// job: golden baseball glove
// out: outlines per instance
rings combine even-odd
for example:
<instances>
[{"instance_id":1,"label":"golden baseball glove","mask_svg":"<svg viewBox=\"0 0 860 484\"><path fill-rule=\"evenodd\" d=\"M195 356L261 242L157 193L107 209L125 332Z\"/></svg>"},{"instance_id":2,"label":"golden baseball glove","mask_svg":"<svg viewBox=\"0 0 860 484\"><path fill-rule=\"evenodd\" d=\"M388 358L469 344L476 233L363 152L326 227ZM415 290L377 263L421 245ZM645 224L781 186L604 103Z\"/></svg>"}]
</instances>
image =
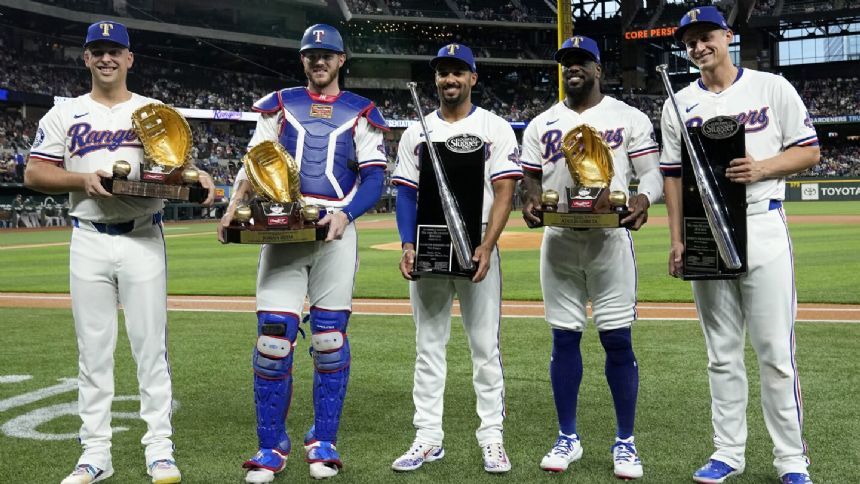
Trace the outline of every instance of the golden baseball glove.
<instances>
[{"instance_id":1,"label":"golden baseball glove","mask_svg":"<svg viewBox=\"0 0 860 484\"><path fill-rule=\"evenodd\" d=\"M612 152L600 133L594 128L588 125L582 124L568 131L563 138L561 148L564 154L570 174L578 186L604 188L609 186L614 173Z\"/></svg>"},{"instance_id":2,"label":"golden baseball glove","mask_svg":"<svg viewBox=\"0 0 860 484\"><path fill-rule=\"evenodd\" d=\"M138 108L132 115L132 121L134 128L144 147L145 153L156 164L173 168L184 165L189 158L192 145L192 137L190 128L187 121L176 109L161 103L151 103Z\"/></svg>"},{"instance_id":3,"label":"golden baseball glove","mask_svg":"<svg viewBox=\"0 0 860 484\"><path fill-rule=\"evenodd\" d=\"M286 150L279 143L272 141L265 141L253 147L244 157L243 161L249 180L257 194L277 203L288 203L302 200L300 189L299 171L296 162Z\"/></svg>"}]
</instances>

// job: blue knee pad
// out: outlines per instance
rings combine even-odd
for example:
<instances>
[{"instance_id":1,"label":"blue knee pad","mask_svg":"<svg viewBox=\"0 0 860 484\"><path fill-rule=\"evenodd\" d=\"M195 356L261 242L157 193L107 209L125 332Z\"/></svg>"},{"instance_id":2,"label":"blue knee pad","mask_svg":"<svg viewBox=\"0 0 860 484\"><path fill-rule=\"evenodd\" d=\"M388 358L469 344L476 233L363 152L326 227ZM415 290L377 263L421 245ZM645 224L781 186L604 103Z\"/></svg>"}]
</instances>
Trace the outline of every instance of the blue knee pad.
<instances>
[{"instance_id":1,"label":"blue knee pad","mask_svg":"<svg viewBox=\"0 0 860 484\"><path fill-rule=\"evenodd\" d=\"M618 365L626 365L636 361L632 345L632 336L630 327L626 327L602 332L599 332L600 341L605 350L607 358L607 364Z\"/></svg>"},{"instance_id":2,"label":"blue knee pad","mask_svg":"<svg viewBox=\"0 0 860 484\"><path fill-rule=\"evenodd\" d=\"M310 309L311 332L311 353L313 357L315 369L314 384L314 399L315 419L313 434L314 440L335 442L349 377L350 351L346 330L350 313L346 311L329 311L314 307Z\"/></svg>"},{"instance_id":3,"label":"blue knee pad","mask_svg":"<svg viewBox=\"0 0 860 484\"><path fill-rule=\"evenodd\" d=\"M258 315L258 336L253 354L252 363L255 374L254 385L259 445L261 449L276 449L287 455L290 450L290 442L286 432L285 421L292 395L292 374L293 352L299 325L299 317L290 313L277 313L261 311Z\"/></svg>"}]
</instances>

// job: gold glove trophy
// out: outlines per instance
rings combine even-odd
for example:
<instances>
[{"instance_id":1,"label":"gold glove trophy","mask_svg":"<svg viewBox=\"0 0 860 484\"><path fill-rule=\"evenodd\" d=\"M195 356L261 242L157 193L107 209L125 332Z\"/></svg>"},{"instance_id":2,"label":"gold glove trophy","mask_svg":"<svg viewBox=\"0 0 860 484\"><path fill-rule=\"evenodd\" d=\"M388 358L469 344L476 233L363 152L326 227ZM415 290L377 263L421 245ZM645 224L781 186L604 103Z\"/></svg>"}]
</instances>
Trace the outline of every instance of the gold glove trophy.
<instances>
[{"instance_id":1,"label":"gold glove trophy","mask_svg":"<svg viewBox=\"0 0 860 484\"><path fill-rule=\"evenodd\" d=\"M541 207L536 214L542 219L543 225L567 228L615 228L620 226L620 220L628 215L627 194L621 191L607 192L614 173L611 150L597 130L590 126L583 124L572 129L563 137L561 148L567 163L567 167L576 186L566 188L566 203L559 204L560 194L554 190L544 191L541 196Z\"/></svg>"},{"instance_id":2,"label":"gold glove trophy","mask_svg":"<svg viewBox=\"0 0 860 484\"><path fill-rule=\"evenodd\" d=\"M102 178L102 186L112 194L196 202L201 202L206 199L208 192L199 182L199 172L190 160L192 139L190 127L182 115L172 107L158 103L150 103L135 110L132 115L133 128L144 147L144 162L140 168L140 180L127 180L128 175L132 172L132 165L123 159L115 161L112 169L114 178Z\"/></svg>"},{"instance_id":3,"label":"gold glove trophy","mask_svg":"<svg viewBox=\"0 0 860 484\"><path fill-rule=\"evenodd\" d=\"M300 191L299 170L295 161L279 143L272 141L264 141L251 149L242 160L249 180L254 189L255 197L247 204L239 205L236 209L232 224L225 228L225 239L227 243L268 244L306 242L325 239L327 232L326 227L317 226L317 222L325 212L318 206L305 204Z\"/></svg>"}]
</instances>

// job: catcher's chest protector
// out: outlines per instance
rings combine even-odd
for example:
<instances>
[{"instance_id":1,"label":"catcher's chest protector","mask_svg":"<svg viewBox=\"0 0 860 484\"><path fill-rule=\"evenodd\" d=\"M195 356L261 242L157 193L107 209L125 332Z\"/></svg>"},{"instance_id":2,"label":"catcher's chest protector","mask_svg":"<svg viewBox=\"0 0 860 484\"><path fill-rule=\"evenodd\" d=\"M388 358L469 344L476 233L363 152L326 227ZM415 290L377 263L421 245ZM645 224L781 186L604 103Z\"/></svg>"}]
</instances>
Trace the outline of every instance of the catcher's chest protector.
<instances>
[{"instance_id":1,"label":"catcher's chest protector","mask_svg":"<svg viewBox=\"0 0 860 484\"><path fill-rule=\"evenodd\" d=\"M373 106L372 101L343 90L339 96L313 100L304 87L280 90L285 122L278 140L300 165L300 178L302 195L337 200L343 199L355 185L358 172L353 135L358 118L365 115ZM335 149L328 148L332 143Z\"/></svg>"}]
</instances>

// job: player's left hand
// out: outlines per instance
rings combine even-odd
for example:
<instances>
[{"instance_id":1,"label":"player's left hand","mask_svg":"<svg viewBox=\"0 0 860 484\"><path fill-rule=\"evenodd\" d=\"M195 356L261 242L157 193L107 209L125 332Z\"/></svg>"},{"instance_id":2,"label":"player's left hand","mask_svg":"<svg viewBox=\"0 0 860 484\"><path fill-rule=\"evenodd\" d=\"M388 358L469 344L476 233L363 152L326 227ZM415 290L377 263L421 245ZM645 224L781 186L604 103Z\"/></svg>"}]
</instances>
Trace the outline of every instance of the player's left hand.
<instances>
[{"instance_id":1,"label":"player's left hand","mask_svg":"<svg viewBox=\"0 0 860 484\"><path fill-rule=\"evenodd\" d=\"M199 178L198 180L202 187L207 189L208 192L207 197L201 204L202 205L208 207L212 205L214 201L215 193L215 185L213 180L209 174L205 171L199 170Z\"/></svg>"},{"instance_id":2,"label":"player's left hand","mask_svg":"<svg viewBox=\"0 0 860 484\"><path fill-rule=\"evenodd\" d=\"M490 257L492 253L492 247L488 247L482 244L477 247L471 261L477 263L477 268L475 273L471 280L473 282L477 283L482 281L486 276L490 267Z\"/></svg>"},{"instance_id":3,"label":"player's left hand","mask_svg":"<svg viewBox=\"0 0 860 484\"><path fill-rule=\"evenodd\" d=\"M762 164L756 162L747 152L745 157L732 159L726 171L726 177L732 182L744 184L750 184L761 180L766 177Z\"/></svg>"},{"instance_id":4,"label":"player's left hand","mask_svg":"<svg viewBox=\"0 0 860 484\"><path fill-rule=\"evenodd\" d=\"M648 208L651 206L647 196L643 194L638 194L628 200L628 206L630 213L628 216L621 220L621 224L632 230L637 230L648 221Z\"/></svg>"},{"instance_id":5,"label":"player's left hand","mask_svg":"<svg viewBox=\"0 0 860 484\"><path fill-rule=\"evenodd\" d=\"M328 213L318 222L318 226L328 227L328 230L325 242L328 242L342 239L344 233L347 226L350 222L347 216L343 211L332 213Z\"/></svg>"}]
</instances>

